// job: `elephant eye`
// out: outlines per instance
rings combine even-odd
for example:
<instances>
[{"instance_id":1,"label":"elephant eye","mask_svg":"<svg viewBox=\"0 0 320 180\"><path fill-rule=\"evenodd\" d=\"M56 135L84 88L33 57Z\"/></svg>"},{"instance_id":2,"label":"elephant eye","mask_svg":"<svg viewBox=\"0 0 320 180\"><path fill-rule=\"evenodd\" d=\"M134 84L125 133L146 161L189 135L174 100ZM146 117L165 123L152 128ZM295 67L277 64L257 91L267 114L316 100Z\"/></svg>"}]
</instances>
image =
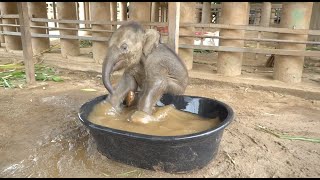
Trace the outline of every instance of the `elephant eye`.
<instances>
[{"instance_id":1,"label":"elephant eye","mask_svg":"<svg viewBox=\"0 0 320 180\"><path fill-rule=\"evenodd\" d=\"M124 43L119 47L123 50L127 50L128 49L128 45L125 43Z\"/></svg>"}]
</instances>

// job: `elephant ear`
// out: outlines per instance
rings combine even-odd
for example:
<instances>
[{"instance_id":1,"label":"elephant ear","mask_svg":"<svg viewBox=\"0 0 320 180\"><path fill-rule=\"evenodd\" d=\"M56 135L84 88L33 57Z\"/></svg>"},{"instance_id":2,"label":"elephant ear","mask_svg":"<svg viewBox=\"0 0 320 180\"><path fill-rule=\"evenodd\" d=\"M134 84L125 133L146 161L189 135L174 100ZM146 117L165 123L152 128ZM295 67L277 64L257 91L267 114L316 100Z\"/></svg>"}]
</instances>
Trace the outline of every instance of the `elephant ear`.
<instances>
[{"instance_id":1,"label":"elephant ear","mask_svg":"<svg viewBox=\"0 0 320 180\"><path fill-rule=\"evenodd\" d=\"M153 50L155 48L159 45L160 40L160 36L159 32L153 29L147 29L145 32L144 40L143 53L146 56L148 56Z\"/></svg>"}]
</instances>

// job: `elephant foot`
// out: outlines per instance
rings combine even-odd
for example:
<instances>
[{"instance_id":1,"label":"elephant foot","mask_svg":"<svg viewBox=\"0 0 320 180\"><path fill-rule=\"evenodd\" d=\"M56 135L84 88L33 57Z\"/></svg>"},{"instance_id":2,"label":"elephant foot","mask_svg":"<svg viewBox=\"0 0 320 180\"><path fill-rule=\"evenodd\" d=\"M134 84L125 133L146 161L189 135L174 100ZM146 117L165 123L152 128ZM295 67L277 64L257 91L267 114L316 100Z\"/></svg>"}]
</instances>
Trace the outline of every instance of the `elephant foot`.
<instances>
[{"instance_id":1,"label":"elephant foot","mask_svg":"<svg viewBox=\"0 0 320 180\"><path fill-rule=\"evenodd\" d=\"M105 107L105 115L115 116L120 114L121 110L118 108L113 107L108 101L104 101L103 103Z\"/></svg>"},{"instance_id":2,"label":"elephant foot","mask_svg":"<svg viewBox=\"0 0 320 180\"><path fill-rule=\"evenodd\" d=\"M131 116L129 119L130 122L145 124L156 121L159 121L156 118L151 115L149 115L146 113L142 111L135 111Z\"/></svg>"},{"instance_id":3,"label":"elephant foot","mask_svg":"<svg viewBox=\"0 0 320 180\"><path fill-rule=\"evenodd\" d=\"M134 104L136 95L135 94L133 91L129 91L125 99L125 103L127 106L128 107L132 106Z\"/></svg>"}]
</instances>

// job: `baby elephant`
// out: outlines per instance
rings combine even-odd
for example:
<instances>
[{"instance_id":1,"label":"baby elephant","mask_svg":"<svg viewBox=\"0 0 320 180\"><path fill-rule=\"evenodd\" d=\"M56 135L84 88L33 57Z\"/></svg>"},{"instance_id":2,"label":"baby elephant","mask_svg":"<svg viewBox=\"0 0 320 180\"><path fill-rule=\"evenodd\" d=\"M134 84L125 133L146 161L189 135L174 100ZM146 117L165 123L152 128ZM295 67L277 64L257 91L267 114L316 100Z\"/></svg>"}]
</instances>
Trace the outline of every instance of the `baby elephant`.
<instances>
[{"instance_id":1,"label":"baby elephant","mask_svg":"<svg viewBox=\"0 0 320 180\"><path fill-rule=\"evenodd\" d=\"M130 120L134 122L148 123L155 120L152 115L152 111L157 101L159 101L163 94L166 93L177 95L184 93L188 83L188 72L185 65L175 52L170 49L167 45L160 43L160 34L156 30L150 29L145 30L139 23L130 21L118 28L111 36L108 43L108 52L102 66L102 74L103 84L109 92L109 95L105 102L110 104L116 112L120 112L122 108L122 103L130 91L136 92L139 87L141 90L137 97L137 111L131 115ZM110 81L110 75L115 71L122 70L120 69L125 69L123 75L114 90Z\"/></svg>"}]
</instances>

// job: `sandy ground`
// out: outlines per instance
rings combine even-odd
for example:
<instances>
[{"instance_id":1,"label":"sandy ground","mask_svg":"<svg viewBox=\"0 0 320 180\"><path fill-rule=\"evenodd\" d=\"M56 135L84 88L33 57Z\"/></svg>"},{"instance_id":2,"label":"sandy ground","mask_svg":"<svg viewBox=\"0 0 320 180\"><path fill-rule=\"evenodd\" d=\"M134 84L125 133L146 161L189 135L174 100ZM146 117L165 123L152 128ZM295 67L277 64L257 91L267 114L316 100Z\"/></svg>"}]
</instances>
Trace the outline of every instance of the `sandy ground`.
<instances>
[{"instance_id":1,"label":"sandy ground","mask_svg":"<svg viewBox=\"0 0 320 180\"><path fill-rule=\"evenodd\" d=\"M314 100L307 100L297 97L270 91L262 91L254 90L249 87L234 87L219 85L207 81L192 79L185 94L201 96L218 99L230 105L236 113L236 119L225 129L217 157L204 168L184 174L172 174L141 169L115 162L101 155L97 150L93 139L79 120L77 114L81 105L89 100L106 93L98 73L74 71L58 69L65 81L60 83L52 82L34 88L18 89L0 89L0 172L0 177L320 177L320 147L318 143L294 140L281 139L268 133L259 130L258 126L262 126L278 132L296 136L304 136L316 138L320 138L320 101ZM95 92L81 91L82 88L92 88L98 90Z\"/></svg>"}]
</instances>

